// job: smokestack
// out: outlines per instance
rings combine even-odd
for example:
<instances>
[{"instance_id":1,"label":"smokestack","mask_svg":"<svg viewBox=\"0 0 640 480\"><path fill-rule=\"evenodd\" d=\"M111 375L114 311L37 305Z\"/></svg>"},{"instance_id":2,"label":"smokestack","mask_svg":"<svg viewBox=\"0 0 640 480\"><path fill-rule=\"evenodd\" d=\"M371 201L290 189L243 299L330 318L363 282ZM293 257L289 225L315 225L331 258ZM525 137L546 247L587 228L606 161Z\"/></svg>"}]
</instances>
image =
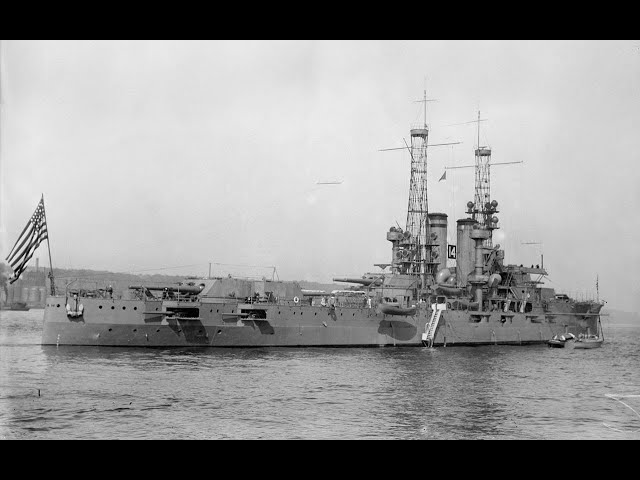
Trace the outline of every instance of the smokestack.
<instances>
[{"instance_id":1,"label":"smokestack","mask_svg":"<svg viewBox=\"0 0 640 480\"><path fill-rule=\"evenodd\" d=\"M470 276L469 281L474 287L475 293L475 300L478 304L479 311L483 308L482 303L482 288L488 281L488 276L483 274L484 254L483 242L491 237L491 230L484 228L477 224L475 224L470 233L470 237L475 241L475 258L474 273Z\"/></svg>"},{"instance_id":2,"label":"smokestack","mask_svg":"<svg viewBox=\"0 0 640 480\"><path fill-rule=\"evenodd\" d=\"M462 286L468 285L468 275L474 271L475 263L475 243L470 235L473 225L477 222L470 218L466 218L457 220L457 242L456 275L458 283Z\"/></svg>"},{"instance_id":3,"label":"smokestack","mask_svg":"<svg viewBox=\"0 0 640 480\"><path fill-rule=\"evenodd\" d=\"M435 238L432 237L428 240L430 244L437 244L436 250L438 251L438 255L436 259L439 263L437 267L436 273L447 266L447 214L443 213L429 213L428 216L431 234L435 234Z\"/></svg>"}]
</instances>

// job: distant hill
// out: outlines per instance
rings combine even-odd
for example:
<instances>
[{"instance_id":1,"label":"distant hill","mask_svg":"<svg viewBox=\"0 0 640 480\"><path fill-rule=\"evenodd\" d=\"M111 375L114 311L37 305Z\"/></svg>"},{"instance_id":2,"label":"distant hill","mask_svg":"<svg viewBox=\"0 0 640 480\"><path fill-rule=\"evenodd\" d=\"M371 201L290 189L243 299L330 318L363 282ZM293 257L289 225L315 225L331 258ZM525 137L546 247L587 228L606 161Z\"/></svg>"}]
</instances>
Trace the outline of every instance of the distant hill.
<instances>
[{"instance_id":1,"label":"distant hill","mask_svg":"<svg viewBox=\"0 0 640 480\"><path fill-rule=\"evenodd\" d=\"M113 287L114 292L120 293L125 290L131 285L135 285L144 284L149 285L174 284L184 280L187 276L181 275L149 274L144 275L127 273L85 269L75 269L53 268L57 290L64 289L67 284L71 288L102 289L109 286ZM339 284L323 283L301 280L298 281L302 289L319 290L323 290L328 292L338 289L346 289L350 284Z\"/></svg>"},{"instance_id":2,"label":"distant hill","mask_svg":"<svg viewBox=\"0 0 640 480\"><path fill-rule=\"evenodd\" d=\"M627 323L627 324L632 323L631 324L635 323L640 325L640 313L636 312L628 312L620 310L610 308L605 306L601 313L608 315L601 320L604 322L609 322L618 324Z\"/></svg>"}]
</instances>

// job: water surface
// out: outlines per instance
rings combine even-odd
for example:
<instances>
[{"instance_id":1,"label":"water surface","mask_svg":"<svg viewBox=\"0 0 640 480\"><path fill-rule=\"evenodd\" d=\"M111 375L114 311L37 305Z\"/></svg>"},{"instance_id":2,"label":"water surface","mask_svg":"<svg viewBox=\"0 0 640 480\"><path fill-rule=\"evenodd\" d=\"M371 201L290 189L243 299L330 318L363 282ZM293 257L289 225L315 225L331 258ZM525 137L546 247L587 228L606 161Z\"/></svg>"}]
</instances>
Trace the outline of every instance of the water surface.
<instances>
[{"instance_id":1,"label":"water surface","mask_svg":"<svg viewBox=\"0 0 640 480\"><path fill-rule=\"evenodd\" d=\"M416 348L341 348L167 349L40 346L43 310L37 309L26 312L0 311L0 439L640 439L640 378L640 325L615 323L615 319L603 320L606 341L602 348L591 350L550 349L545 346L504 346Z\"/></svg>"}]
</instances>

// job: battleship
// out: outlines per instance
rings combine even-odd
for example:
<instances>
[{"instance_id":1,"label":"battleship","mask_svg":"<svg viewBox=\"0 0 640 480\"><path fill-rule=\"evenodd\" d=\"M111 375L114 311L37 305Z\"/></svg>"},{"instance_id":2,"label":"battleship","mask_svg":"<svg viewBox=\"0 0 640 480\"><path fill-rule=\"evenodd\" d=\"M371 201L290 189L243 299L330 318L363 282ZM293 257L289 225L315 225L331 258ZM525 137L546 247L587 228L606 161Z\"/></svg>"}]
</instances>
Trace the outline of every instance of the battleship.
<instances>
[{"instance_id":1,"label":"battleship","mask_svg":"<svg viewBox=\"0 0 640 480\"><path fill-rule=\"evenodd\" d=\"M428 347L501 344L514 345L545 344L556 335L587 335L596 328L604 301L579 301L544 285L543 280L548 274L543 265L505 264L505 251L493 243L493 233L498 227L498 202L490 196L491 148L477 144L475 148L475 197L467 203L466 215L450 227L447 214L429 211L427 191L427 156L429 132L426 122L410 130L411 145L405 144L411 158L411 176L405 229L394 225L386 231L386 240L390 242L390 256L387 262L374 264L380 271L356 277L334 277L332 281L349 284L344 290L316 291L302 289L298 282L262 278L258 280L231 276L188 278L174 284L156 285L136 284L117 292L110 288L84 289L71 284L57 290L52 277L44 311L42 344L147 347L370 347L401 346ZM447 245L448 228L456 228L456 244Z\"/></svg>"}]
</instances>

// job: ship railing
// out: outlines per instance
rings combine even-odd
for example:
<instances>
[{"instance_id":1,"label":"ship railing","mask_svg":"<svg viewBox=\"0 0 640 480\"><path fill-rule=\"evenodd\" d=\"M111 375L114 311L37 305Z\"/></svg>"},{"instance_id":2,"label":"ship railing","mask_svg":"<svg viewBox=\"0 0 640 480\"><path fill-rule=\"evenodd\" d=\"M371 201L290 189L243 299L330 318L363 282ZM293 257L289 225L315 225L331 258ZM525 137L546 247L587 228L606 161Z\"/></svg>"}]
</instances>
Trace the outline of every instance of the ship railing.
<instances>
[{"instance_id":1,"label":"ship railing","mask_svg":"<svg viewBox=\"0 0 640 480\"><path fill-rule=\"evenodd\" d=\"M330 301L330 297L324 299L324 304L321 296L320 298L314 297L309 297L299 302L299 304L315 307L329 307L333 305L340 308L361 308L369 306L370 303L367 297L362 298L356 297L337 297Z\"/></svg>"},{"instance_id":2,"label":"ship railing","mask_svg":"<svg viewBox=\"0 0 640 480\"><path fill-rule=\"evenodd\" d=\"M113 289L109 289L109 287L101 288L99 286L99 282L80 278L66 277L59 277L58 280L64 281L64 290L65 296L77 295L82 298L114 298L113 293ZM60 291L60 289L56 287L56 296Z\"/></svg>"},{"instance_id":3,"label":"ship railing","mask_svg":"<svg viewBox=\"0 0 640 480\"><path fill-rule=\"evenodd\" d=\"M327 299L323 306L321 299L317 298L304 298L298 297L298 301L291 298L274 298L273 301L266 300L258 300L256 301L248 297L241 299L247 304L272 305L295 307L296 306L300 306L320 308L329 308L332 306L339 308L360 308L367 307L368 305L367 299L342 299L342 301L336 298L333 302Z\"/></svg>"}]
</instances>

